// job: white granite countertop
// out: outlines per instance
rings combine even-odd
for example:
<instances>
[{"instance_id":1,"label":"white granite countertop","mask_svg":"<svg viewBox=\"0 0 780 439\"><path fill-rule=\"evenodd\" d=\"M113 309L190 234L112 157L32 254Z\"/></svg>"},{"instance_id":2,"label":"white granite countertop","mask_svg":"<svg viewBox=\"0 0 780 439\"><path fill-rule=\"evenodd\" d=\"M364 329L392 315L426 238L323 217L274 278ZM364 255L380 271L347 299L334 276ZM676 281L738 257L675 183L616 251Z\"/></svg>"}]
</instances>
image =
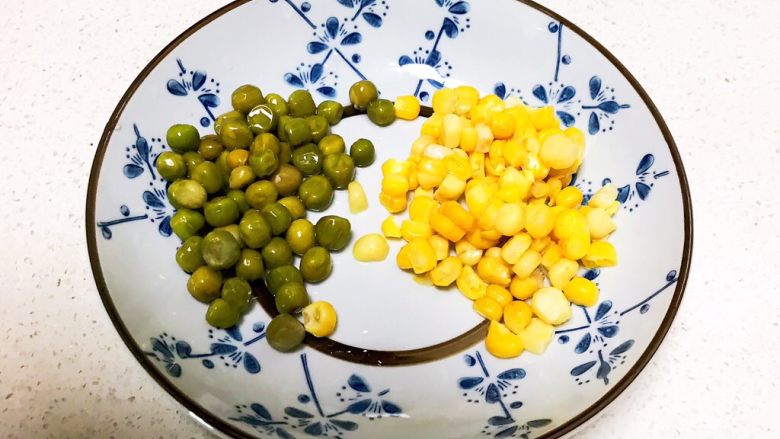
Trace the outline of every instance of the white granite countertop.
<instances>
[{"instance_id":1,"label":"white granite countertop","mask_svg":"<svg viewBox=\"0 0 780 439\"><path fill-rule=\"evenodd\" d=\"M780 101L780 25L780 3L774 1L694 0L687 1L547 0L541 2L573 21L609 48L641 82L662 112L679 146L690 181L694 207L695 245L692 269L683 304L667 338L649 366L618 400L578 434L577 438L672 437L780 437L778 370L780 366L780 211L775 180L780 169L780 118L776 107ZM0 298L0 436L9 438L64 437L209 437L208 433L143 371L118 337L100 301L89 266L85 240L84 209L89 169L103 126L129 83L159 50L191 24L227 1L223 0L118 0L88 1L17 0L3 2L0 22L0 167L4 179L0 192L2 243L0 254Z\"/></svg>"}]
</instances>

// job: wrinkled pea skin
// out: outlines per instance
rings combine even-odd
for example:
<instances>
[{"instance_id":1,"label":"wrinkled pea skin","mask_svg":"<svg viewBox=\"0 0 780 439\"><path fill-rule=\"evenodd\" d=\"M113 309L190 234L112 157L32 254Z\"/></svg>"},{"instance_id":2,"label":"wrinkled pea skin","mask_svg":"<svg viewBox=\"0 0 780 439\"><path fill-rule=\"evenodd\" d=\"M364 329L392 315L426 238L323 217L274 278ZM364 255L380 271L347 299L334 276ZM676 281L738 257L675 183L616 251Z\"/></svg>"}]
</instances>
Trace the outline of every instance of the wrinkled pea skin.
<instances>
[{"instance_id":1,"label":"wrinkled pea skin","mask_svg":"<svg viewBox=\"0 0 780 439\"><path fill-rule=\"evenodd\" d=\"M196 166L193 171L191 178L202 185L208 194L213 194L222 189L223 181L223 176L221 171L215 163L208 161L204 161Z\"/></svg>"},{"instance_id":2,"label":"wrinkled pea skin","mask_svg":"<svg viewBox=\"0 0 780 439\"><path fill-rule=\"evenodd\" d=\"M216 270L222 270L230 268L236 264L240 257L241 248L239 243L230 232L222 230L214 230L205 236L201 245L201 252L204 260L208 266Z\"/></svg>"},{"instance_id":3,"label":"wrinkled pea skin","mask_svg":"<svg viewBox=\"0 0 780 439\"><path fill-rule=\"evenodd\" d=\"M393 104L391 101L384 99L377 99L369 104L367 110L368 118L375 124L381 127L387 127L395 121L395 109Z\"/></svg>"},{"instance_id":4,"label":"wrinkled pea skin","mask_svg":"<svg viewBox=\"0 0 780 439\"><path fill-rule=\"evenodd\" d=\"M278 197L278 191L272 182L265 180L261 180L251 184L245 191L245 197L248 204L255 209L261 209L267 205L276 201Z\"/></svg>"},{"instance_id":5,"label":"wrinkled pea skin","mask_svg":"<svg viewBox=\"0 0 780 439\"><path fill-rule=\"evenodd\" d=\"M287 116L289 113L289 109L286 100L281 96L277 94L273 93L266 96L266 103L274 112L279 117L283 116Z\"/></svg>"},{"instance_id":6,"label":"wrinkled pea skin","mask_svg":"<svg viewBox=\"0 0 780 439\"><path fill-rule=\"evenodd\" d=\"M167 181L173 181L177 179L184 178L187 174L187 169L186 164L183 158L180 154L170 151L166 151L158 156L156 162L156 168L161 177Z\"/></svg>"},{"instance_id":7,"label":"wrinkled pea skin","mask_svg":"<svg viewBox=\"0 0 780 439\"><path fill-rule=\"evenodd\" d=\"M262 253L264 264L267 269L271 269L286 265L291 265L293 256L291 248L285 239L279 237L275 237L263 248Z\"/></svg>"},{"instance_id":8,"label":"wrinkled pea skin","mask_svg":"<svg viewBox=\"0 0 780 439\"><path fill-rule=\"evenodd\" d=\"M294 147L306 144L312 141L312 131L306 119L300 118L290 118L285 121L283 130L284 136L282 140L287 142Z\"/></svg>"},{"instance_id":9,"label":"wrinkled pea skin","mask_svg":"<svg viewBox=\"0 0 780 439\"><path fill-rule=\"evenodd\" d=\"M194 271L188 280L187 284L187 288L190 294L197 300L204 303L209 303L220 297L222 281L222 276L219 271L207 266L201 266Z\"/></svg>"},{"instance_id":10,"label":"wrinkled pea skin","mask_svg":"<svg viewBox=\"0 0 780 439\"><path fill-rule=\"evenodd\" d=\"M329 251L323 247L313 247L306 251L302 257L300 263L300 271L304 280L311 283L317 283L322 281L328 277L332 270L332 261Z\"/></svg>"},{"instance_id":11,"label":"wrinkled pea skin","mask_svg":"<svg viewBox=\"0 0 780 439\"><path fill-rule=\"evenodd\" d=\"M169 147L175 152L182 153L190 151L197 151L200 143L200 136L197 129L193 125L177 124L169 128L166 135L166 140Z\"/></svg>"},{"instance_id":12,"label":"wrinkled pea skin","mask_svg":"<svg viewBox=\"0 0 780 439\"><path fill-rule=\"evenodd\" d=\"M335 134L329 134L319 141L318 146L323 155L327 156L332 154L343 153L345 152L345 144L344 140L341 135Z\"/></svg>"},{"instance_id":13,"label":"wrinkled pea skin","mask_svg":"<svg viewBox=\"0 0 780 439\"><path fill-rule=\"evenodd\" d=\"M281 204L277 202L268 205L261 209L261 213L270 226L273 235L280 235L285 233L292 221L292 217L289 211Z\"/></svg>"},{"instance_id":14,"label":"wrinkled pea skin","mask_svg":"<svg viewBox=\"0 0 780 439\"><path fill-rule=\"evenodd\" d=\"M329 133L330 127L327 121L323 116L314 115L312 116L308 116L306 119L311 135L311 142L317 143Z\"/></svg>"},{"instance_id":15,"label":"wrinkled pea skin","mask_svg":"<svg viewBox=\"0 0 780 439\"><path fill-rule=\"evenodd\" d=\"M302 181L303 176L299 169L292 165L284 164L279 166L275 172L269 178L277 189L279 195L284 197L296 193Z\"/></svg>"},{"instance_id":16,"label":"wrinkled pea skin","mask_svg":"<svg viewBox=\"0 0 780 439\"><path fill-rule=\"evenodd\" d=\"M265 150L263 151L259 151L250 155L249 161L249 165L255 173L258 178L264 178L272 174L276 170L279 164L277 156L272 150Z\"/></svg>"},{"instance_id":17,"label":"wrinkled pea skin","mask_svg":"<svg viewBox=\"0 0 780 439\"><path fill-rule=\"evenodd\" d=\"M371 102L377 99L378 93L376 86L371 81L363 80L352 85L349 91L350 102L351 102L354 108L360 111L365 111Z\"/></svg>"},{"instance_id":18,"label":"wrinkled pea skin","mask_svg":"<svg viewBox=\"0 0 780 439\"><path fill-rule=\"evenodd\" d=\"M264 247L272 238L271 227L261 213L256 210L248 210L243 216L239 224L240 236L245 245L252 249L256 249Z\"/></svg>"},{"instance_id":19,"label":"wrinkled pea skin","mask_svg":"<svg viewBox=\"0 0 780 439\"><path fill-rule=\"evenodd\" d=\"M170 223L173 232L183 241L197 234L205 225L205 219L201 213L197 211L183 208L180 208L172 217Z\"/></svg>"},{"instance_id":20,"label":"wrinkled pea skin","mask_svg":"<svg viewBox=\"0 0 780 439\"><path fill-rule=\"evenodd\" d=\"M235 267L236 276L247 281L251 282L262 278L265 273L265 269L261 253L255 249L242 249L240 258Z\"/></svg>"},{"instance_id":21,"label":"wrinkled pea skin","mask_svg":"<svg viewBox=\"0 0 780 439\"><path fill-rule=\"evenodd\" d=\"M280 314L271 320L266 330L266 337L270 346L276 350L282 352L289 352L299 347L302 343L306 334L303 324L294 317L288 314Z\"/></svg>"},{"instance_id":22,"label":"wrinkled pea skin","mask_svg":"<svg viewBox=\"0 0 780 439\"><path fill-rule=\"evenodd\" d=\"M238 220L240 214L238 205L229 197L224 196L215 198L207 202L204 207L204 215L207 223L213 227L220 227L232 224Z\"/></svg>"},{"instance_id":23,"label":"wrinkled pea skin","mask_svg":"<svg viewBox=\"0 0 780 439\"><path fill-rule=\"evenodd\" d=\"M245 124L245 118L244 114L238 111L233 110L223 114L219 115L216 119L214 123L214 130L218 138L221 136L223 126L226 122L233 121L243 121Z\"/></svg>"},{"instance_id":24,"label":"wrinkled pea skin","mask_svg":"<svg viewBox=\"0 0 780 439\"><path fill-rule=\"evenodd\" d=\"M355 166L351 157L345 154L341 153L339 154L333 154L326 156L323 165L324 174L331 182L336 189L346 189L349 184L355 178Z\"/></svg>"},{"instance_id":25,"label":"wrinkled pea skin","mask_svg":"<svg viewBox=\"0 0 780 439\"><path fill-rule=\"evenodd\" d=\"M269 270L266 276L266 282L269 292L275 295L279 288L286 283L292 282L303 283L303 278L298 268L292 265L285 265Z\"/></svg>"},{"instance_id":26,"label":"wrinkled pea skin","mask_svg":"<svg viewBox=\"0 0 780 439\"><path fill-rule=\"evenodd\" d=\"M303 284L295 282L291 282L285 284L280 287L275 296L275 303L277 310L281 313L294 313L308 305L310 303L310 299L305 287Z\"/></svg>"},{"instance_id":27,"label":"wrinkled pea skin","mask_svg":"<svg viewBox=\"0 0 780 439\"><path fill-rule=\"evenodd\" d=\"M306 208L302 201L296 196L290 196L279 199L279 203L283 205L287 208L291 215L294 220L305 218L306 214Z\"/></svg>"},{"instance_id":28,"label":"wrinkled pea skin","mask_svg":"<svg viewBox=\"0 0 780 439\"><path fill-rule=\"evenodd\" d=\"M308 90L303 90L299 89L292 92L287 101L290 115L294 117L306 117L315 114L316 108L312 95Z\"/></svg>"},{"instance_id":29,"label":"wrinkled pea skin","mask_svg":"<svg viewBox=\"0 0 780 439\"><path fill-rule=\"evenodd\" d=\"M322 153L316 145L312 144L308 144L295 149L292 153L292 164L301 171L303 175L310 176L318 174L322 172L323 158Z\"/></svg>"},{"instance_id":30,"label":"wrinkled pea skin","mask_svg":"<svg viewBox=\"0 0 780 439\"><path fill-rule=\"evenodd\" d=\"M314 175L303 182L299 189L299 196L308 210L317 211L322 211L328 208L332 203L334 196L334 190L329 180L325 177L321 175Z\"/></svg>"},{"instance_id":31,"label":"wrinkled pea skin","mask_svg":"<svg viewBox=\"0 0 780 439\"><path fill-rule=\"evenodd\" d=\"M278 116L273 111L269 105L263 104L255 107L247 114L247 123L250 128L256 135L273 132L275 131L278 123Z\"/></svg>"},{"instance_id":32,"label":"wrinkled pea skin","mask_svg":"<svg viewBox=\"0 0 780 439\"><path fill-rule=\"evenodd\" d=\"M371 165L375 160L375 149L373 143L367 139L359 139L353 143L350 148L350 154L356 166L361 167L366 167Z\"/></svg>"},{"instance_id":33,"label":"wrinkled pea skin","mask_svg":"<svg viewBox=\"0 0 780 439\"><path fill-rule=\"evenodd\" d=\"M206 160L216 160L224 150L224 147L219 140L218 136L211 134L202 137L199 144L198 153Z\"/></svg>"},{"instance_id":34,"label":"wrinkled pea skin","mask_svg":"<svg viewBox=\"0 0 780 439\"><path fill-rule=\"evenodd\" d=\"M349 242L351 235L351 224L347 219L333 215L327 215L319 219L315 227L316 238L319 245L331 251L339 251L346 247Z\"/></svg>"},{"instance_id":35,"label":"wrinkled pea skin","mask_svg":"<svg viewBox=\"0 0 780 439\"><path fill-rule=\"evenodd\" d=\"M232 105L235 110L245 114L249 113L254 108L266 102L261 89L253 85L243 85L239 87L232 93L231 100Z\"/></svg>"},{"instance_id":36,"label":"wrinkled pea skin","mask_svg":"<svg viewBox=\"0 0 780 439\"><path fill-rule=\"evenodd\" d=\"M309 221L305 219L297 219L291 223L291 224L287 231L286 238L291 250L297 255L301 256L308 250L316 245L316 237L314 225Z\"/></svg>"},{"instance_id":37,"label":"wrinkled pea skin","mask_svg":"<svg viewBox=\"0 0 780 439\"><path fill-rule=\"evenodd\" d=\"M184 241L176 253L176 262L185 273L193 273L198 268L206 264L201 255L201 245L203 238L199 236L191 236Z\"/></svg>"},{"instance_id":38,"label":"wrinkled pea skin","mask_svg":"<svg viewBox=\"0 0 780 439\"><path fill-rule=\"evenodd\" d=\"M331 100L327 100L320 103L317 108L317 114L323 116L331 126L338 124L343 117L344 109L341 103Z\"/></svg>"},{"instance_id":39,"label":"wrinkled pea skin","mask_svg":"<svg viewBox=\"0 0 780 439\"><path fill-rule=\"evenodd\" d=\"M225 300L220 298L213 301L209 306L206 313L206 321L211 325L217 328L226 329L235 326L238 322L240 318L240 313L230 303Z\"/></svg>"},{"instance_id":40,"label":"wrinkled pea skin","mask_svg":"<svg viewBox=\"0 0 780 439\"><path fill-rule=\"evenodd\" d=\"M197 209L203 206L207 198L206 190L197 181L186 179L174 181L169 187L167 193L169 199L174 207L178 209L182 208Z\"/></svg>"},{"instance_id":41,"label":"wrinkled pea skin","mask_svg":"<svg viewBox=\"0 0 780 439\"><path fill-rule=\"evenodd\" d=\"M252 300L252 290L250 284L245 280L238 277L234 277L224 281L221 292L221 298L227 302L241 314L243 314L248 311Z\"/></svg>"}]
</instances>

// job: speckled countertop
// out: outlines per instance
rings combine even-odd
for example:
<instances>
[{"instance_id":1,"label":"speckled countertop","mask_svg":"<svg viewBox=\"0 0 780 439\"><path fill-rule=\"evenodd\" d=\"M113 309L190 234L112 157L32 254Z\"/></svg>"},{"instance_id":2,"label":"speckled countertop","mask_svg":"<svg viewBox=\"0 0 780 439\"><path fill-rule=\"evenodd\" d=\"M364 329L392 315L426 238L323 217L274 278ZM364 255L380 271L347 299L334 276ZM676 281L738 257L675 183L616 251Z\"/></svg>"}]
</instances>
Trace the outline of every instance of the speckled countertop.
<instances>
[{"instance_id":1,"label":"speckled countertop","mask_svg":"<svg viewBox=\"0 0 780 439\"><path fill-rule=\"evenodd\" d=\"M572 20L604 44L633 72L655 101L678 143L690 180L694 208L695 242L693 263L685 299L669 335L647 369L622 396L576 436L585 438L664 437L779 437L780 299L780 209L777 204L775 179L780 171L780 120L776 106L780 100L780 46L780 3L768 0L750 1L750 6L734 0L632 2L612 0L549 0L541 2ZM87 1L20 0L3 2L0 20L0 174L5 177L0 188L2 247L0 254L0 344L0 437L208 437L208 433L147 375L124 346L103 309L90 272L84 236L84 208L89 168L102 129L122 93L145 64L164 46L188 26L226 2L202 0L121 0Z\"/></svg>"}]
</instances>

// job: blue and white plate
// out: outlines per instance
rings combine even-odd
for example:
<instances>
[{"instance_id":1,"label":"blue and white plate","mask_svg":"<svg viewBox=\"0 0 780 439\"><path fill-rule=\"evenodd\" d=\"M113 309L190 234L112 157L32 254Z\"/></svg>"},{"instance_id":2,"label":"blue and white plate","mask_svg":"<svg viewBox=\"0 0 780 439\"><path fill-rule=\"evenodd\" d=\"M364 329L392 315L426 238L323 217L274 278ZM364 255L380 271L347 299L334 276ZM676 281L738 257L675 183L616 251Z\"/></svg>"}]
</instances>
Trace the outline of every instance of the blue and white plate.
<instances>
[{"instance_id":1,"label":"blue and white plate","mask_svg":"<svg viewBox=\"0 0 780 439\"><path fill-rule=\"evenodd\" d=\"M94 275L105 306L124 341L153 378L194 414L226 435L289 439L324 436L334 438L504 438L557 437L575 429L612 401L637 376L662 341L678 308L689 268L692 242L691 206L682 163L669 131L649 98L625 68L600 45L568 21L529 1L419 0L242 0L229 4L190 28L154 58L127 90L108 123L93 164L87 204L87 236ZM205 307L186 293L186 277L173 261L178 239L171 234L170 219L174 210L165 197L166 186L153 165L157 156L167 149L164 139L168 125L188 122L210 133L215 116L230 109L230 91L247 82L284 95L299 87L309 89L316 98L348 101L347 87L363 77L374 81L386 97L415 94L426 104L438 88L466 83L503 97L516 96L530 106L554 105L561 122L587 132L587 156L575 183L588 195L609 181L619 186L618 230L611 239L619 252L619 267L587 272L603 291L596 307L575 309L574 318L559 330L547 353L500 361L486 353L481 338L485 328L461 294L419 285L395 267L393 256L383 263L356 263L348 250L336 256L334 274L325 282L309 289L314 299L330 300L340 313L339 329L329 340L312 343L294 354L279 354L264 341L269 314L257 305L234 330L212 330L204 320ZM401 122L380 130L362 116L345 119L335 129L350 142L359 137L370 137L378 147L378 163L392 157L404 158L423 120ZM379 164L359 171L358 177L372 198L368 212L350 216L345 193L339 192L329 212L349 216L356 236L377 231L385 214L378 202Z\"/></svg>"}]
</instances>

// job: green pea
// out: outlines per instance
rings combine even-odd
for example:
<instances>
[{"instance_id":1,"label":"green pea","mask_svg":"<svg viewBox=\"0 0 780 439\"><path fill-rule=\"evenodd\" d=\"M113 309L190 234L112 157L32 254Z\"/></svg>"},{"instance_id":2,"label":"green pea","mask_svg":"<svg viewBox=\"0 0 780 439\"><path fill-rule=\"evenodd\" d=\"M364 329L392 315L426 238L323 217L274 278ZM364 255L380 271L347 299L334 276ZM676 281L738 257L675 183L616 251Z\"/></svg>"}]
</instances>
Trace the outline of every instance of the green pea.
<instances>
[{"instance_id":1,"label":"green pea","mask_svg":"<svg viewBox=\"0 0 780 439\"><path fill-rule=\"evenodd\" d=\"M286 125L289 121L293 119L291 116L285 115L279 117L279 120L277 126L276 134L279 140L285 142L289 142L287 135L286 129Z\"/></svg>"},{"instance_id":2,"label":"green pea","mask_svg":"<svg viewBox=\"0 0 780 439\"><path fill-rule=\"evenodd\" d=\"M316 233L316 237L318 244L332 251L340 251L347 245L350 239L351 231L351 224L347 219L333 215L327 215L319 219L315 227Z\"/></svg>"},{"instance_id":3,"label":"green pea","mask_svg":"<svg viewBox=\"0 0 780 439\"><path fill-rule=\"evenodd\" d=\"M323 158L322 154L318 147L314 144L308 144L295 149L292 153L292 164L296 167L306 176L320 174L322 170Z\"/></svg>"},{"instance_id":4,"label":"green pea","mask_svg":"<svg viewBox=\"0 0 780 439\"><path fill-rule=\"evenodd\" d=\"M235 121L244 121L245 123L245 118L244 114L236 110L232 110L217 117L214 123L214 130L217 136L221 136L223 126L226 122Z\"/></svg>"},{"instance_id":5,"label":"green pea","mask_svg":"<svg viewBox=\"0 0 780 439\"><path fill-rule=\"evenodd\" d=\"M297 219L291 223L291 224L287 231L286 236L287 241L292 252L298 255L302 255L311 248L316 245L315 228L313 224L306 219Z\"/></svg>"},{"instance_id":6,"label":"green pea","mask_svg":"<svg viewBox=\"0 0 780 439\"><path fill-rule=\"evenodd\" d=\"M191 236L185 240L180 248L176 251L176 262L185 273L193 273L198 268L206 264L201 255L201 248L202 238L199 236Z\"/></svg>"},{"instance_id":7,"label":"green pea","mask_svg":"<svg viewBox=\"0 0 780 439\"><path fill-rule=\"evenodd\" d=\"M187 170L187 174L188 178L191 178L195 168L200 164L204 162L204 159L198 152L190 151L182 154L182 159L183 157Z\"/></svg>"},{"instance_id":8,"label":"green pea","mask_svg":"<svg viewBox=\"0 0 780 439\"><path fill-rule=\"evenodd\" d=\"M250 153L255 154L266 150L270 150L278 155L280 152L280 144L279 140L275 135L271 133L266 132L260 134L256 136L250 148Z\"/></svg>"},{"instance_id":9,"label":"green pea","mask_svg":"<svg viewBox=\"0 0 780 439\"><path fill-rule=\"evenodd\" d=\"M285 138L281 140L284 140L294 147L308 143L312 141L312 131L306 119L300 118L290 118L285 122L283 131Z\"/></svg>"},{"instance_id":10,"label":"green pea","mask_svg":"<svg viewBox=\"0 0 780 439\"><path fill-rule=\"evenodd\" d=\"M331 126L339 123L343 116L344 110L342 104L336 101L331 100L327 100L320 103L317 108L317 114L323 116Z\"/></svg>"},{"instance_id":11,"label":"green pea","mask_svg":"<svg viewBox=\"0 0 780 439\"><path fill-rule=\"evenodd\" d=\"M332 260L329 252L326 248L315 246L305 252L300 261L300 271L304 280L311 283L317 283L322 281L328 277L332 270Z\"/></svg>"},{"instance_id":12,"label":"green pea","mask_svg":"<svg viewBox=\"0 0 780 439\"><path fill-rule=\"evenodd\" d=\"M306 208L302 201L296 196L289 196L281 199L278 202L287 208L291 215L294 221L295 220L306 217Z\"/></svg>"},{"instance_id":13,"label":"green pea","mask_svg":"<svg viewBox=\"0 0 780 439\"><path fill-rule=\"evenodd\" d=\"M240 215L247 211L250 207L246 199L244 191L238 189L234 189L227 192L226 196L231 199L235 202L239 209Z\"/></svg>"},{"instance_id":14,"label":"green pea","mask_svg":"<svg viewBox=\"0 0 780 439\"><path fill-rule=\"evenodd\" d=\"M280 148L279 154L278 158L279 164L290 164L292 157L292 149L289 143L285 142L280 142L279 146Z\"/></svg>"},{"instance_id":15,"label":"green pea","mask_svg":"<svg viewBox=\"0 0 780 439\"><path fill-rule=\"evenodd\" d=\"M227 302L241 314L245 313L249 309L252 298L252 289L249 283L245 280L238 277L233 277L224 281L221 292L221 298Z\"/></svg>"},{"instance_id":16,"label":"green pea","mask_svg":"<svg viewBox=\"0 0 780 439\"><path fill-rule=\"evenodd\" d=\"M333 200L334 196L334 192L331 183L326 177L319 175L314 175L303 182L299 188L299 197L303 202L307 209L314 211L321 211L329 207Z\"/></svg>"},{"instance_id":17,"label":"green pea","mask_svg":"<svg viewBox=\"0 0 780 439\"><path fill-rule=\"evenodd\" d=\"M375 159L375 149L373 144L370 140L361 138L353 143L350 148L350 154L356 166L361 167L366 167L371 165Z\"/></svg>"},{"instance_id":18,"label":"green pea","mask_svg":"<svg viewBox=\"0 0 780 439\"><path fill-rule=\"evenodd\" d=\"M229 224L227 225L214 228L213 230L221 230L229 232L236 240L243 249L244 246L240 236L240 228L238 224Z\"/></svg>"},{"instance_id":19,"label":"green pea","mask_svg":"<svg viewBox=\"0 0 780 439\"><path fill-rule=\"evenodd\" d=\"M180 208L172 217L170 223L173 232L183 241L197 234L205 225L205 220L202 214L198 211L182 208Z\"/></svg>"},{"instance_id":20,"label":"green pea","mask_svg":"<svg viewBox=\"0 0 780 439\"><path fill-rule=\"evenodd\" d=\"M262 248L271 240L272 236L270 226L260 212L256 210L248 210L243 216L239 224L240 237L246 246L253 249Z\"/></svg>"},{"instance_id":21,"label":"green pea","mask_svg":"<svg viewBox=\"0 0 780 439\"><path fill-rule=\"evenodd\" d=\"M240 189L252 183L256 180L256 175L254 171L250 166L246 165L242 165L235 168L231 171L228 180L228 187L231 189Z\"/></svg>"},{"instance_id":22,"label":"green pea","mask_svg":"<svg viewBox=\"0 0 780 439\"><path fill-rule=\"evenodd\" d=\"M278 191L272 182L265 180L260 180L250 185L246 190L245 195L247 203L254 209L261 209L267 205L276 201L278 196Z\"/></svg>"},{"instance_id":23,"label":"green pea","mask_svg":"<svg viewBox=\"0 0 780 439\"><path fill-rule=\"evenodd\" d=\"M277 94L273 93L266 96L266 103L272 110L277 116L285 116L289 114L289 110L288 105L285 99L281 96Z\"/></svg>"},{"instance_id":24,"label":"green pea","mask_svg":"<svg viewBox=\"0 0 780 439\"><path fill-rule=\"evenodd\" d=\"M229 197L224 196L215 198L207 202L204 206L204 215L207 223L213 227L219 227L231 224L238 220L240 214L238 205Z\"/></svg>"},{"instance_id":25,"label":"green pea","mask_svg":"<svg viewBox=\"0 0 780 439\"><path fill-rule=\"evenodd\" d=\"M253 85L242 85L233 92L231 98L233 108L237 111L239 111L245 114L250 112L254 108L265 103L265 100L261 90L257 87Z\"/></svg>"},{"instance_id":26,"label":"green pea","mask_svg":"<svg viewBox=\"0 0 780 439\"><path fill-rule=\"evenodd\" d=\"M280 196L287 196L295 193L302 182L303 177L301 172L293 165L286 164L284 165L280 165L274 173L270 176L270 180L275 186Z\"/></svg>"},{"instance_id":27,"label":"green pea","mask_svg":"<svg viewBox=\"0 0 780 439\"><path fill-rule=\"evenodd\" d=\"M220 290L222 283L222 276L220 272L208 266L201 266L194 271L187 281L187 288L190 294L197 300L204 303L209 303L220 297Z\"/></svg>"},{"instance_id":28,"label":"green pea","mask_svg":"<svg viewBox=\"0 0 780 439\"><path fill-rule=\"evenodd\" d=\"M272 109L266 104L255 106L248 114L247 119L248 126L255 134L259 134L271 132L275 130L278 122L278 117L274 114Z\"/></svg>"},{"instance_id":29,"label":"green pea","mask_svg":"<svg viewBox=\"0 0 780 439\"><path fill-rule=\"evenodd\" d=\"M275 237L263 248L262 253L264 264L269 270L284 265L290 265L292 262L292 251L289 245L285 239L279 237Z\"/></svg>"},{"instance_id":30,"label":"green pea","mask_svg":"<svg viewBox=\"0 0 780 439\"><path fill-rule=\"evenodd\" d=\"M329 134L323 138L319 141L318 146L324 156L327 156L332 154L343 153L345 152L345 143L343 137L337 134Z\"/></svg>"},{"instance_id":31,"label":"green pea","mask_svg":"<svg viewBox=\"0 0 780 439\"><path fill-rule=\"evenodd\" d=\"M166 137L167 144L173 151L181 153L189 151L197 151L200 143L200 136L197 129L194 126L185 124L177 124L170 127L167 132Z\"/></svg>"},{"instance_id":32,"label":"green pea","mask_svg":"<svg viewBox=\"0 0 780 439\"><path fill-rule=\"evenodd\" d=\"M266 278L266 284L270 293L271 292L274 296L281 286L290 282L303 283L303 278L298 268L292 265L285 265L283 266L277 267L268 271Z\"/></svg>"},{"instance_id":33,"label":"green pea","mask_svg":"<svg viewBox=\"0 0 780 439\"><path fill-rule=\"evenodd\" d=\"M203 206L207 198L207 193L203 186L194 180L186 179L174 181L169 187L167 193L169 199L175 208L180 208L197 209Z\"/></svg>"},{"instance_id":34,"label":"green pea","mask_svg":"<svg viewBox=\"0 0 780 439\"><path fill-rule=\"evenodd\" d=\"M184 178L187 174L187 170L185 162L183 158L180 154L170 151L166 151L159 155L156 160L156 168L161 177L167 181L173 181L180 178Z\"/></svg>"},{"instance_id":35,"label":"green pea","mask_svg":"<svg viewBox=\"0 0 780 439\"><path fill-rule=\"evenodd\" d=\"M294 117L306 117L315 114L316 108L312 95L308 90L299 89L292 92L288 98L289 114Z\"/></svg>"},{"instance_id":36,"label":"green pea","mask_svg":"<svg viewBox=\"0 0 780 439\"><path fill-rule=\"evenodd\" d=\"M329 133L330 127L327 120L322 116L316 115L312 115L314 116L309 116L305 119L309 127L311 134L311 142L317 143L324 137Z\"/></svg>"},{"instance_id":37,"label":"green pea","mask_svg":"<svg viewBox=\"0 0 780 439\"><path fill-rule=\"evenodd\" d=\"M223 181L223 176L221 171L217 165L213 162L205 161L196 166L193 171L191 178L202 185L208 194L212 194L222 189Z\"/></svg>"},{"instance_id":38,"label":"green pea","mask_svg":"<svg viewBox=\"0 0 780 439\"><path fill-rule=\"evenodd\" d=\"M235 267L236 276L249 282L257 280L263 277L265 273L264 266L261 253L253 249L243 249L240 257Z\"/></svg>"},{"instance_id":39,"label":"green pea","mask_svg":"<svg viewBox=\"0 0 780 439\"><path fill-rule=\"evenodd\" d=\"M395 111L394 104L390 101L386 99L378 99L370 103L367 110L368 118L375 124L381 127L385 127L391 124L395 121Z\"/></svg>"},{"instance_id":40,"label":"green pea","mask_svg":"<svg viewBox=\"0 0 780 439\"><path fill-rule=\"evenodd\" d=\"M306 334L303 324L294 317L288 314L280 314L271 320L266 330L266 338L270 346L276 350L282 352L289 352L297 348L302 344Z\"/></svg>"},{"instance_id":41,"label":"green pea","mask_svg":"<svg viewBox=\"0 0 780 439\"><path fill-rule=\"evenodd\" d=\"M269 224L273 235L280 235L286 231L292 221L291 213L280 203L272 203L261 209L261 213Z\"/></svg>"},{"instance_id":42,"label":"green pea","mask_svg":"<svg viewBox=\"0 0 780 439\"><path fill-rule=\"evenodd\" d=\"M228 159L229 153L228 151L223 151L216 160L215 163L220 170L223 176L229 176L231 169L228 163Z\"/></svg>"},{"instance_id":43,"label":"green pea","mask_svg":"<svg viewBox=\"0 0 780 439\"><path fill-rule=\"evenodd\" d=\"M376 100L378 96L378 92L376 86L371 81L363 80L352 85L349 92L350 101L356 110L362 111L366 110L370 102Z\"/></svg>"},{"instance_id":44,"label":"green pea","mask_svg":"<svg viewBox=\"0 0 780 439\"><path fill-rule=\"evenodd\" d=\"M202 137L199 144L198 153L206 160L216 160L224 150L224 147L219 140L218 136L211 134Z\"/></svg>"},{"instance_id":45,"label":"green pea","mask_svg":"<svg viewBox=\"0 0 780 439\"><path fill-rule=\"evenodd\" d=\"M229 268L236 264L240 256L241 247L239 243L230 232L222 230L213 230L205 236L201 245L201 250L203 258L206 263L210 267L217 270L221 270Z\"/></svg>"},{"instance_id":46,"label":"green pea","mask_svg":"<svg viewBox=\"0 0 780 439\"><path fill-rule=\"evenodd\" d=\"M272 174L278 168L278 159L276 154L270 150L263 150L250 155L249 160L249 165L252 169L258 178L263 178Z\"/></svg>"},{"instance_id":47,"label":"green pea","mask_svg":"<svg viewBox=\"0 0 780 439\"><path fill-rule=\"evenodd\" d=\"M305 287L303 284L295 282L291 282L281 286L275 296L275 303L277 310L281 313L293 313L305 307L310 303L310 299Z\"/></svg>"},{"instance_id":48,"label":"green pea","mask_svg":"<svg viewBox=\"0 0 780 439\"><path fill-rule=\"evenodd\" d=\"M230 328L236 325L240 318L240 313L227 301L223 299L215 299L209 306L206 313L206 321L211 325L217 328L224 329Z\"/></svg>"},{"instance_id":49,"label":"green pea","mask_svg":"<svg viewBox=\"0 0 780 439\"><path fill-rule=\"evenodd\" d=\"M326 155L323 165L323 173L331 182L336 189L346 189L350 182L354 179L355 173L355 166L351 157L342 153Z\"/></svg>"},{"instance_id":50,"label":"green pea","mask_svg":"<svg viewBox=\"0 0 780 439\"><path fill-rule=\"evenodd\" d=\"M234 149L238 148L243 149L248 149L254 139L254 134L247 124L245 120L229 120L223 124L220 135L220 140L227 149Z\"/></svg>"}]
</instances>

